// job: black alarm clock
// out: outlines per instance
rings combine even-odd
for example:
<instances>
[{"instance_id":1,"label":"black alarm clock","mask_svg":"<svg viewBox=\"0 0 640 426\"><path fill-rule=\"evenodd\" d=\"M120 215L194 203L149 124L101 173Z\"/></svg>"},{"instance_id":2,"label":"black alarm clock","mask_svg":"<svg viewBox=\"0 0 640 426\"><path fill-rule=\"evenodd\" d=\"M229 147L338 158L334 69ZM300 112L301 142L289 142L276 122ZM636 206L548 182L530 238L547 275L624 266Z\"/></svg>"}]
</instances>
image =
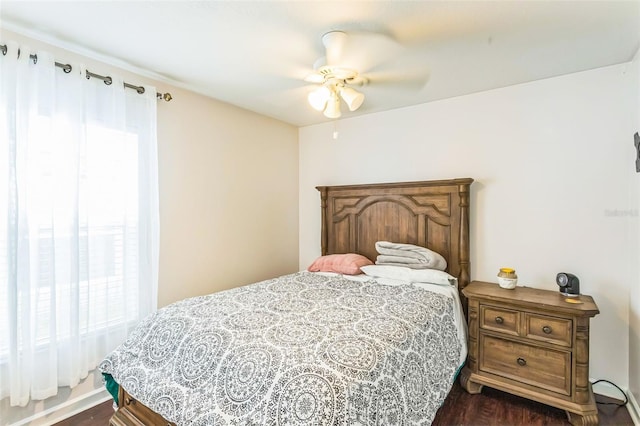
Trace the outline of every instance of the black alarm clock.
<instances>
[{"instance_id":1,"label":"black alarm clock","mask_svg":"<svg viewBox=\"0 0 640 426\"><path fill-rule=\"evenodd\" d=\"M557 274L556 278L556 282L559 287L559 291L564 295L568 297L578 297L580 294L579 285L579 281L578 277L570 273L561 272Z\"/></svg>"}]
</instances>

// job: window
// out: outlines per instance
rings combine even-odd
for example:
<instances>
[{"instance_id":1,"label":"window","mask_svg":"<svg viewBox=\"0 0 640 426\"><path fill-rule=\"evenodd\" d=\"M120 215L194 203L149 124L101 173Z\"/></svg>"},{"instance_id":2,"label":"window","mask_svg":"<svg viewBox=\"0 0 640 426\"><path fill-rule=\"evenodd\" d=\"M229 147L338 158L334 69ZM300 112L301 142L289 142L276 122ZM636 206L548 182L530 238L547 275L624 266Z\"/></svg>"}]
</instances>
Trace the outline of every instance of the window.
<instances>
[{"instance_id":1,"label":"window","mask_svg":"<svg viewBox=\"0 0 640 426\"><path fill-rule=\"evenodd\" d=\"M108 352L123 341L134 324L155 309L157 288L158 225L155 92L151 87L147 96L128 90L115 78L111 86L56 70L50 55L38 51L38 64L13 58L9 51L0 61L0 169L7 172L0 179L0 399L9 396L11 405L24 405L31 399L43 399L56 393L59 386L74 386L94 368Z\"/></svg>"}]
</instances>

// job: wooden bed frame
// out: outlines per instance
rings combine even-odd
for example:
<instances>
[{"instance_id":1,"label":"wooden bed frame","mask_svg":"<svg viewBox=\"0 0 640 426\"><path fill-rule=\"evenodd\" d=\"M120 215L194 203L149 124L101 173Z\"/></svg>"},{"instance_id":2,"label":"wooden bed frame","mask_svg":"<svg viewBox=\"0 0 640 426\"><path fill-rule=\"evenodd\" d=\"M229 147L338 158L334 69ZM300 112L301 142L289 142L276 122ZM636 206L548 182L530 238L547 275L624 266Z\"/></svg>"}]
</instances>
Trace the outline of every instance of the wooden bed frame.
<instances>
[{"instance_id":1,"label":"wooden bed frame","mask_svg":"<svg viewBox=\"0 0 640 426\"><path fill-rule=\"evenodd\" d=\"M466 314L466 299L461 291L469 282L469 192L473 178L415 182L335 186L319 186L322 210L321 249L322 254L359 253L375 261L377 254L375 247L376 241L386 241L415 244L429 248L443 255L448 263L447 272L457 277L461 299ZM121 386L119 392L119 408L109 421L111 426L172 425L156 413L130 396Z\"/></svg>"},{"instance_id":2,"label":"wooden bed frame","mask_svg":"<svg viewBox=\"0 0 640 426\"><path fill-rule=\"evenodd\" d=\"M413 244L429 248L443 255L447 262L447 272L458 278L459 291L466 314L466 301L461 291L470 281L469 214L469 191L473 179L463 179L341 186L317 186L321 194L322 218L321 243L322 254L359 253L375 261L377 254L374 243L381 241Z\"/></svg>"}]
</instances>

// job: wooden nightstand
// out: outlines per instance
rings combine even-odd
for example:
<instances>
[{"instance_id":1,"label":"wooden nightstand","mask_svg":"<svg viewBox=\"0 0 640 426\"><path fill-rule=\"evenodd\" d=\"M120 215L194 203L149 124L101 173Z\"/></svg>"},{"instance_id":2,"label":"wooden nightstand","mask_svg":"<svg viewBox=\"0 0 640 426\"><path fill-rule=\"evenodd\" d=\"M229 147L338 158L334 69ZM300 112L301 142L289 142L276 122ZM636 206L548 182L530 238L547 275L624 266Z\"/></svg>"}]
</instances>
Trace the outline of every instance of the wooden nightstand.
<instances>
[{"instance_id":1,"label":"wooden nightstand","mask_svg":"<svg viewBox=\"0 0 640 426\"><path fill-rule=\"evenodd\" d=\"M589 319L599 313L598 307L590 296L581 295L577 298L567 298L557 292L518 286L512 290L500 288L497 284L474 281L462 290L468 301L468 312L469 350L467 362L460 376L462 386L470 393L480 393L485 385L565 410L572 425L598 425L597 409L589 380Z\"/></svg>"}]
</instances>

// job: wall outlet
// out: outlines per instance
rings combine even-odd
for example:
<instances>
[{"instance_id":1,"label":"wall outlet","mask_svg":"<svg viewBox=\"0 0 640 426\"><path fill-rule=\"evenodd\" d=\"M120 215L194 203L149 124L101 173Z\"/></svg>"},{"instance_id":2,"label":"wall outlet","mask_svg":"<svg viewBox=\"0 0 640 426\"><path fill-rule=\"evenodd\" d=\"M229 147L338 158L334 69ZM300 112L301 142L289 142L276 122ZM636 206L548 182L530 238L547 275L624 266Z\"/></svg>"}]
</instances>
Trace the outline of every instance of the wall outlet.
<instances>
[{"instance_id":1,"label":"wall outlet","mask_svg":"<svg viewBox=\"0 0 640 426\"><path fill-rule=\"evenodd\" d=\"M640 136L637 131L634 135L634 143L636 150L636 172L640 172Z\"/></svg>"}]
</instances>

